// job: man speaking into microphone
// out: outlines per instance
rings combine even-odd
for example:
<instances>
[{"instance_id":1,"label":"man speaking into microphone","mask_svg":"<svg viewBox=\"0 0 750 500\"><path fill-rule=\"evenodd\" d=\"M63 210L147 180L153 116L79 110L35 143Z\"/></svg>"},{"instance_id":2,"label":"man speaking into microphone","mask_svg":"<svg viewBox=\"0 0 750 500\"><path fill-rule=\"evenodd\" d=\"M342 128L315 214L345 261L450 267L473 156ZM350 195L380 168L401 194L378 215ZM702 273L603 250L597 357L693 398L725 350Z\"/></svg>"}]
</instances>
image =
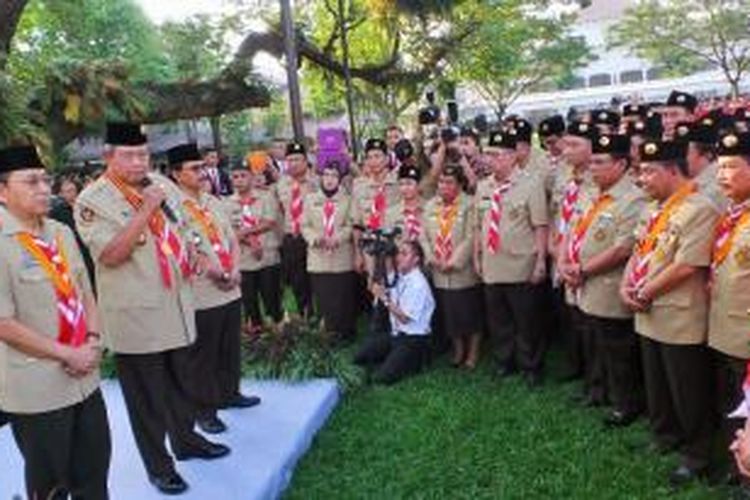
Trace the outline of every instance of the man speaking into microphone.
<instances>
[{"instance_id":1,"label":"man speaking into microphone","mask_svg":"<svg viewBox=\"0 0 750 500\"><path fill-rule=\"evenodd\" d=\"M182 366L190 360L188 348L196 339L195 315L190 280L192 266L188 240L177 218L183 197L178 189L166 179L149 172L149 152L146 138L139 125L116 123L108 125L104 157L107 167L105 174L82 192L76 203L75 218L83 240L89 247L95 261L105 345L115 353L116 365L135 440L151 482L160 492L173 494L185 491L188 486L176 471L173 458L166 451L164 439L168 435L175 459L201 458L206 459L217 458L227 453L227 447L212 443L193 431L193 411L186 397Z\"/></svg>"}]
</instances>

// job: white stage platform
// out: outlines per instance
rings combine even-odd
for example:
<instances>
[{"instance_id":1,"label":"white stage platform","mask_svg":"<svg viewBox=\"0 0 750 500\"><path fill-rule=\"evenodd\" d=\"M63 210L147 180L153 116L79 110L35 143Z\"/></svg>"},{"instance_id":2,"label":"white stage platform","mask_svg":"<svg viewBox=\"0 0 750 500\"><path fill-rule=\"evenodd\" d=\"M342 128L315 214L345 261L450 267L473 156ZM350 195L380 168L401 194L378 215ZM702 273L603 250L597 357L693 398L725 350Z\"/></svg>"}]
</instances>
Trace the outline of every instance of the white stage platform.
<instances>
[{"instance_id":1,"label":"white stage platform","mask_svg":"<svg viewBox=\"0 0 750 500\"><path fill-rule=\"evenodd\" d=\"M228 432L210 439L230 445L232 452L228 457L210 462L195 460L177 463L178 470L190 485L190 491L178 497L187 500L224 499L263 500L278 498L289 483L297 460L308 450L314 436L323 425L338 402L339 392L335 382L330 380L316 380L297 384L243 381L243 391L247 394L256 394L262 398L262 404L251 409L222 411L220 415L229 427ZM120 388L116 382L108 381L103 384L113 441L113 453L110 474L110 492L112 500L127 499L147 500L167 498L155 490L148 481L131 432ZM0 499L24 498L22 461L7 425L0 430Z\"/></svg>"}]
</instances>

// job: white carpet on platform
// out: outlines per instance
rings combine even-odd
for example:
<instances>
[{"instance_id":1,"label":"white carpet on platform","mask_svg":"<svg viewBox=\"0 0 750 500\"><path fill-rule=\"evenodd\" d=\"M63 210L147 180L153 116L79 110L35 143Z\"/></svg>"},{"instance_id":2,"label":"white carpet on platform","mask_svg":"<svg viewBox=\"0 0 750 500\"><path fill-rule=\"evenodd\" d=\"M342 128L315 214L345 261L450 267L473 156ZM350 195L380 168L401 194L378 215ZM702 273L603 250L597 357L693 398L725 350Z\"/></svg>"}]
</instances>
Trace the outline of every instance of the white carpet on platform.
<instances>
[{"instance_id":1,"label":"white carpet on platform","mask_svg":"<svg viewBox=\"0 0 750 500\"><path fill-rule=\"evenodd\" d=\"M262 500L278 498L289 483L296 463L309 447L314 436L323 425L338 402L339 392L333 380L317 380L298 384L243 381L243 393L259 395L262 399L262 405L250 409L221 411L220 415L229 427L228 432L210 439L230 445L232 452L228 457L210 462L195 460L177 463L178 470L190 485L190 490L178 498L187 499L254 499ZM111 499L142 500L167 498L158 493L149 483L132 435L119 385L115 382L105 382L102 387L107 405L113 442L113 453L109 480ZM8 426L0 428L0 500L24 497L22 463Z\"/></svg>"}]
</instances>

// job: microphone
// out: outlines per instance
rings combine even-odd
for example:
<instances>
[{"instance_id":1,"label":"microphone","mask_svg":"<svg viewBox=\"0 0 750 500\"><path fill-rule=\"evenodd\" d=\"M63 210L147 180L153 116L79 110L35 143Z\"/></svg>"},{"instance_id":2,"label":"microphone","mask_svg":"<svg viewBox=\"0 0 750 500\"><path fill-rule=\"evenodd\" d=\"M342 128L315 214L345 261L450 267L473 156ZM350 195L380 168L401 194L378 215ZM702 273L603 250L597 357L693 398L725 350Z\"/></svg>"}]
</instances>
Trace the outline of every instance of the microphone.
<instances>
[{"instance_id":1,"label":"microphone","mask_svg":"<svg viewBox=\"0 0 750 500\"><path fill-rule=\"evenodd\" d=\"M171 207L167 204L166 200L163 200L160 205L160 209L170 222L177 223L178 219ZM149 177L144 177L141 182L141 186L145 188L153 184L153 182Z\"/></svg>"}]
</instances>

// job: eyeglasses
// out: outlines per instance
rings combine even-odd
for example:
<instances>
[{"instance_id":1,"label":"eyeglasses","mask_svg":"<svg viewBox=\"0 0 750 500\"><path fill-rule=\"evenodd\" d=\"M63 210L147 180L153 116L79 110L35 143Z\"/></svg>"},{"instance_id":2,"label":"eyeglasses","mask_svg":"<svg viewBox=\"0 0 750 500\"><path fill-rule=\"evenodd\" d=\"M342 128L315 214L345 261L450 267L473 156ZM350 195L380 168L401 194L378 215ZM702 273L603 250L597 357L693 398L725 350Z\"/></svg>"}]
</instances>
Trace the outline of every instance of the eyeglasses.
<instances>
[{"instance_id":1,"label":"eyeglasses","mask_svg":"<svg viewBox=\"0 0 750 500\"><path fill-rule=\"evenodd\" d=\"M53 177L49 175L32 175L22 178L13 178L8 180L9 183L13 182L26 185L33 188L41 185L46 186L50 186L53 182Z\"/></svg>"}]
</instances>

